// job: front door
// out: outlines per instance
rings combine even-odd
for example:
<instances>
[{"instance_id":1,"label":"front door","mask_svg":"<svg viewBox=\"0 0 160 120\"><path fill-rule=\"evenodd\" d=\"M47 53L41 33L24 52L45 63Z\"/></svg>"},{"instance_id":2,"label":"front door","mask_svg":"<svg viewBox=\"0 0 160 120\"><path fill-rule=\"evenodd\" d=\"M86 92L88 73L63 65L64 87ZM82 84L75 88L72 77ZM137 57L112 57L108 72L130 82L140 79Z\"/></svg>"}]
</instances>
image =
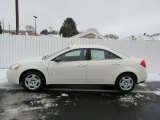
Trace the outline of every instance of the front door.
<instances>
[{"instance_id":1,"label":"front door","mask_svg":"<svg viewBox=\"0 0 160 120\"><path fill-rule=\"evenodd\" d=\"M54 61L50 61L48 70L49 74L50 83L53 84L85 84L86 80L87 68L87 63L88 63L86 59L86 54L87 50L85 49L75 49L77 50L72 50L63 54L57 57L62 60L58 62Z\"/></svg>"}]
</instances>

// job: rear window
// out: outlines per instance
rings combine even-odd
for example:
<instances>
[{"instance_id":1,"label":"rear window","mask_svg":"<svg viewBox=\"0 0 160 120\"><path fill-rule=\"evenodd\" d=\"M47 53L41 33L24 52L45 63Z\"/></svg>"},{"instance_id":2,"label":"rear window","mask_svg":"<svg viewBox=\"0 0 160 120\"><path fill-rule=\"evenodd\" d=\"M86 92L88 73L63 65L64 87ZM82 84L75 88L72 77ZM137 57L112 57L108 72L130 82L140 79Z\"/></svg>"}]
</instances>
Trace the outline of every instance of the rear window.
<instances>
[{"instance_id":1,"label":"rear window","mask_svg":"<svg viewBox=\"0 0 160 120\"><path fill-rule=\"evenodd\" d=\"M91 59L94 60L100 60L113 59L122 59L120 57L106 50L96 49L91 49Z\"/></svg>"},{"instance_id":2,"label":"rear window","mask_svg":"<svg viewBox=\"0 0 160 120\"><path fill-rule=\"evenodd\" d=\"M120 57L110 52L110 59L120 59Z\"/></svg>"}]
</instances>

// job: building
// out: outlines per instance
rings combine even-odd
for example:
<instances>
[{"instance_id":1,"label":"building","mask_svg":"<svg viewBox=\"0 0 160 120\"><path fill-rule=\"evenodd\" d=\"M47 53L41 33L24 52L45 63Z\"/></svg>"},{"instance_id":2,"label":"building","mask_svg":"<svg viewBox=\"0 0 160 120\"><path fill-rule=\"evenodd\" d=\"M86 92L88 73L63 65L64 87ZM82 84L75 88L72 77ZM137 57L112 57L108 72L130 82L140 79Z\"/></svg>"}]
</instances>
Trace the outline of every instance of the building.
<instances>
[{"instance_id":1,"label":"building","mask_svg":"<svg viewBox=\"0 0 160 120\"><path fill-rule=\"evenodd\" d=\"M93 28L92 28L90 29L89 29L81 33L71 37L72 38L83 38L96 39L107 39L99 33L98 30L97 30Z\"/></svg>"}]
</instances>

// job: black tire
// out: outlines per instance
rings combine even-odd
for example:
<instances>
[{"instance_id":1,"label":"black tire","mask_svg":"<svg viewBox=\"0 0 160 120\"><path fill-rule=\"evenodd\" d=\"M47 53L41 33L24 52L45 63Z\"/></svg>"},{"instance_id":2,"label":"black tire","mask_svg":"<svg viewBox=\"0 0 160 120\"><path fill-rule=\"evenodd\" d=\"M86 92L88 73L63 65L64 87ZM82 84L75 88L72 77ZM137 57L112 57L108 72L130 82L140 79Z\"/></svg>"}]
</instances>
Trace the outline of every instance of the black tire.
<instances>
[{"instance_id":1,"label":"black tire","mask_svg":"<svg viewBox=\"0 0 160 120\"><path fill-rule=\"evenodd\" d=\"M130 92L135 87L136 79L135 76L133 76L132 74L129 73L124 73L124 74L122 74L117 78L115 85L118 90L123 93L127 93ZM125 81L123 79L127 79L128 76L128 79L129 79L129 83L127 84L127 83L123 83L123 84L127 84L126 86L129 84L130 84L130 87L128 87L128 89L125 89L125 87L123 88L123 85L120 85L120 83L122 83L122 81ZM122 79L122 78L124 78Z\"/></svg>"},{"instance_id":2,"label":"black tire","mask_svg":"<svg viewBox=\"0 0 160 120\"><path fill-rule=\"evenodd\" d=\"M25 90L29 92L37 92L41 90L42 90L42 89L45 85L45 81L43 76L40 72L34 71L30 71L26 73L25 73L22 78L22 85ZM28 76L32 76L30 75L35 75L36 77L34 78L39 78L37 79L41 82L38 84L38 87L34 89L31 89L26 85L27 83L26 79Z\"/></svg>"}]
</instances>

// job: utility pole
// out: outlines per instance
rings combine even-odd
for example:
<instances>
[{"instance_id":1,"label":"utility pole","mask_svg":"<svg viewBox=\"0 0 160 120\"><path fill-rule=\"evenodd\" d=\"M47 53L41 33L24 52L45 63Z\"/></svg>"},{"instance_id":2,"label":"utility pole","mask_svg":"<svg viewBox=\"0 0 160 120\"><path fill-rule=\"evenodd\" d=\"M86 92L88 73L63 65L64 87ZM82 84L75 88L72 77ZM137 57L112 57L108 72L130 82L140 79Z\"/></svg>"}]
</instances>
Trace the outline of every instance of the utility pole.
<instances>
[{"instance_id":1,"label":"utility pole","mask_svg":"<svg viewBox=\"0 0 160 120\"><path fill-rule=\"evenodd\" d=\"M35 36L36 34L36 22L37 16L33 16L35 19Z\"/></svg>"},{"instance_id":2,"label":"utility pole","mask_svg":"<svg viewBox=\"0 0 160 120\"><path fill-rule=\"evenodd\" d=\"M0 34L4 33L3 32L2 25L1 24L1 20L0 23Z\"/></svg>"},{"instance_id":3,"label":"utility pole","mask_svg":"<svg viewBox=\"0 0 160 120\"><path fill-rule=\"evenodd\" d=\"M15 5L16 17L16 35L20 34L19 33L19 7L18 0L15 0Z\"/></svg>"}]
</instances>

